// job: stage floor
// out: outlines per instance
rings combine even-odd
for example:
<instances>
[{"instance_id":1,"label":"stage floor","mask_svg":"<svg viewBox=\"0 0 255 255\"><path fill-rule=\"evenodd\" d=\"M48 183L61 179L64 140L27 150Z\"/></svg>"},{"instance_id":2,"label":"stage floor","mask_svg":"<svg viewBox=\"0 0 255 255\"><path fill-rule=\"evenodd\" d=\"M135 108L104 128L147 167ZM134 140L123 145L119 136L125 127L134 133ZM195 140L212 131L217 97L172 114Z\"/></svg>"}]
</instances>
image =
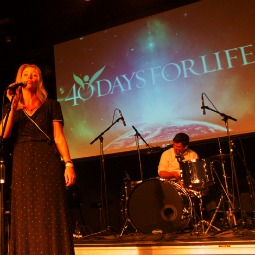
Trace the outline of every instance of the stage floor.
<instances>
[{"instance_id":1,"label":"stage floor","mask_svg":"<svg viewBox=\"0 0 255 255\"><path fill-rule=\"evenodd\" d=\"M255 228L250 229L240 228L239 229L229 230L223 232L205 234L205 232L195 234L194 231L186 231L183 233L151 234L132 233L116 234L105 232L84 236L79 236L75 235L74 242L76 255L114 255L159 255L182 254L255 254Z\"/></svg>"}]
</instances>

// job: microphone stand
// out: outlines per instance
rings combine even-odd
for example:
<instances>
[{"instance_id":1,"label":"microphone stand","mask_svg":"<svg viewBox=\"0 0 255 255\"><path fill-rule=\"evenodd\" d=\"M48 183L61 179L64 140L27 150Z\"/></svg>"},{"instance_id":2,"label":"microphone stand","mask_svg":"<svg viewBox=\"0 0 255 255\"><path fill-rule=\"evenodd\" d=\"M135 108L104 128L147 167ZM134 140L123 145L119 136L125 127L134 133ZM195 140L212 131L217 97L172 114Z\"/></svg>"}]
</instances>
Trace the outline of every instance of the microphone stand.
<instances>
[{"instance_id":1,"label":"microphone stand","mask_svg":"<svg viewBox=\"0 0 255 255\"><path fill-rule=\"evenodd\" d=\"M105 222L103 200L103 196L101 191L101 196L102 212L103 218L102 216L104 226L101 230L101 231L96 233L85 236L86 237L92 236L98 234L105 232L110 232L111 230L111 228L109 222L109 210L108 205L107 186L106 182L105 163L104 159L103 142L103 135L113 126L123 118L121 117L120 117L107 128L91 142L90 143L91 145L99 139L100 141L100 161L101 165L102 182L104 186L104 192L105 198L104 196L105 202L106 220L107 227L105 229Z\"/></svg>"},{"instance_id":2,"label":"microphone stand","mask_svg":"<svg viewBox=\"0 0 255 255\"><path fill-rule=\"evenodd\" d=\"M138 137L140 137L142 140L147 146L148 147L151 149L151 147L149 145L144 139L138 131L134 126L131 127L134 129L136 133L135 135L137 148L139 161L140 173L140 180L143 181L143 172L142 167L140 154L139 139Z\"/></svg>"},{"instance_id":3,"label":"microphone stand","mask_svg":"<svg viewBox=\"0 0 255 255\"><path fill-rule=\"evenodd\" d=\"M0 245L0 250L1 248L0 254L3 255L5 254L5 247L4 228L5 230L4 221L4 213L5 215L4 208L4 193L5 173L4 155L3 142L3 138L7 123L11 109L11 107L15 94L14 92L13 94L10 103L10 104L7 109L7 112L5 120L3 124L1 124L2 126L2 133L0 139L0 194L0 220L0 240L1 244Z\"/></svg>"},{"instance_id":4,"label":"microphone stand","mask_svg":"<svg viewBox=\"0 0 255 255\"><path fill-rule=\"evenodd\" d=\"M139 162L140 176L140 180L143 181L143 172L142 167L140 154L139 139L138 137L140 137L147 146L151 149L151 148L144 139L138 131L133 125L132 127L135 131L136 132L135 137L137 147ZM128 226L129 219L127 215L127 209L125 209L125 216L126 218L124 222L124 225L120 234L120 238L121 238Z\"/></svg>"},{"instance_id":5,"label":"microphone stand","mask_svg":"<svg viewBox=\"0 0 255 255\"><path fill-rule=\"evenodd\" d=\"M242 224L244 224L243 209L242 211L240 197L239 187L237 179L235 166L234 162L233 151L232 141L231 143L229 128L228 121L230 119L234 121L237 121L237 119L213 109L207 106L203 106L200 108L205 109L207 109L219 114L220 115L224 118L222 119L225 123L227 134L228 139L229 151L232 175L234 177L237 194L238 201L239 205L239 208L241 212L241 216ZM235 214L231 214L233 213L230 211L229 210L230 217L233 217L233 222L235 226L237 225L236 222ZM231 204L230 202L229 209L231 210ZM227 181L224 182L226 182L226 188L227 190ZM234 205L234 202L231 203ZM228 190L225 191L227 191L228 194ZM233 191L234 193L234 188ZM233 198L234 200L234 195ZM226 178L224 179L226 180Z\"/></svg>"}]
</instances>

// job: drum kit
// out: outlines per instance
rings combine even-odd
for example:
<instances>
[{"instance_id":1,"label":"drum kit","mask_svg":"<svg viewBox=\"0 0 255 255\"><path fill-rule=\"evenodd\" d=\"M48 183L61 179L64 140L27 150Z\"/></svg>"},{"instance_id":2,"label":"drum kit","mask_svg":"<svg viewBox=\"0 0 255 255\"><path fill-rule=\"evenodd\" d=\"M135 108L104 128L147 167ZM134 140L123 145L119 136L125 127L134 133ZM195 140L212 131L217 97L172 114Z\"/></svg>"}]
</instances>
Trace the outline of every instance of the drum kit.
<instances>
[{"instance_id":1,"label":"drum kit","mask_svg":"<svg viewBox=\"0 0 255 255\"><path fill-rule=\"evenodd\" d=\"M228 154L221 154L216 156L205 159L199 159L192 161L184 161L182 165L181 176L181 181L177 182L160 178L153 178L142 181L133 181L125 179L124 207L123 212L124 225L121 232L120 237L122 236L130 224L133 230L138 233L149 234L181 233L188 230L195 235L202 235L213 234L219 233L223 230L213 225L217 214L223 204L222 202L227 200L228 206L226 213L232 216L231 223L229 219L229 227L237 223L232 221L234 217L233 213L234 209L228 191L227 181L223 184L214 168L214 163L216 160L222 164L223 177L226 177L224 162ZM203 197L206 195L209 188L214 185L218 178L222 189L221 196L214 209L213 215L208 221L204 219ZM222 218L227 218L224 214Z\"/></svg>"},{"instance_id":2,"label":"drum kit","mask_svg":"<svg viewBox=\"0 0 255 255\"><path fill-rule=\"evenodd\" d=\"M206 108L220 115L225 123L227 134L229 149L229 154L222 154L220 140L218 137L219 149L219 155L213 156L206 159L200 159L192 161L185 161L179 162L181 167L181 181L177 182L165 179L155 178L143 180L143 172L140 158L139 139L140 137L150 150L151 148L136 129L132 126L136 132L136 141L139 158L140 174L141 181L135 182L129 180L125 182L124 206L123 213L124 224L120 236L121 238L130 223L134 231L149 234L181 233L187 229L191 229L191 233L197 235L208 235L210 230L214 236L217 232L222 232L226 225L235 231L237 227L236 213L238 209L241 217L240 221L244 226L244 213L241 206L239 187L236 175L233 153L233 147L230 135L228 121L230 119L236 121L236 119L230 116L220 112L215 107L215 110L206 106ZM209 221L205 220L204 213L203 199L211 186L216 186L216 181L220 186L220 198L215 204L214 212L211 218L207 217ZM232 176L232 195L229 191L227 176L225 168L225 162L229 158ZM221 229L213 225L217 215L220 211L224 213L222 219L228 223ZM221 172L220 178L214 165L218 161ZM235 200L235 191L237 195L237 200ZM234 201L237 201L237 206Z\"/></svg>"},{"instance_id":3,"label":"drum kit","mask_svg":"<svg viewBox=\"0 0 255 255\"><path fill-rule=\"evenodd\" d=\"M215 236L215 231L221 232L221 229L213 225L216 217L222 206L223 219L227 219L227 223L230 228L236 227L237 223L235 213L234 192L230 195L225 167L225 159L230 158L232 177L234 183L232 189L236 189L238 201L238 208L241 213L241 217L242 225L244 222L243 211L241 208L240 197L233 156L233 151L228 124L229 119L236 121L234 118L211 108L204 106L207 109L219 114L222 117L226 127L229 147L229 154L222 154L220 142L218 137L220 154L206 159L199 159L192 161L181 161L181 181L178 182L166 179L154 178L144 180L140 154L139 138L143 141L150 150L152 149L135 127L132 126L135 132L135 138L139 162L140 176L140 180L136 181L132 181L128 178L124 179L125 189L122 200L122 209L123 227L120 236L121 238L130 224L133 229L136 233L153 234L180 233L188 229L192 229L192 234L199 235L207 235L211 229ZM217 180L220 185L220 190L221 196L214 209L215 210L211 218L207 221L204 216L203 199L210 187L215 185ZM92 141L91 144L100 139L100 156L102 172L102 178L104 185L104 194L106 202L106 228L96 234L103 232L110 232L109 217L107 201L107 191L105 174L103 144L103 135L107 131L117 122L124 118L122 117L113 122L110 126ZM223 180L220 179L214 166L215 161L219 162L222 172ZM226 202L227 206L222 202Z\"/></svg>"}]
</instances>

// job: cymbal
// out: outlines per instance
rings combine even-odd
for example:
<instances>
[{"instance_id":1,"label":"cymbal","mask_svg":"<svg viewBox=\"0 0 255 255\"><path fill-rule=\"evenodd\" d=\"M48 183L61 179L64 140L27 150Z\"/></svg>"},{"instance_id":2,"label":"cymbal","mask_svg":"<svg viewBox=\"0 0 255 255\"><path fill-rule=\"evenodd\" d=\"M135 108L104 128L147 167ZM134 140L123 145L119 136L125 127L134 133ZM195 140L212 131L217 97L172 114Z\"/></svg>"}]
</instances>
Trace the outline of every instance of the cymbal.
<instances>
[{"instance_id":1,"label":"cymbal","mask_svg":"<svg viewBox=\"0 0 255 255\"><path fill-rule=\"evenodd\" d=\"M145 149L145 154L152 154L160 152L162 150L161 147L157 146L155 147L150 147L149 149Z\"/></svg>"},{"instance_id":2,"label":"cymbal","mask_svg":"<svg viewBox=\"0 0 255 255\"><path fill-rule=\"evenodd\" d=\"M217 154L219 155L210 156L209 158L210 160L219 159L223 160L229 158L229 154Z\"/></svg>"}]
</instances>

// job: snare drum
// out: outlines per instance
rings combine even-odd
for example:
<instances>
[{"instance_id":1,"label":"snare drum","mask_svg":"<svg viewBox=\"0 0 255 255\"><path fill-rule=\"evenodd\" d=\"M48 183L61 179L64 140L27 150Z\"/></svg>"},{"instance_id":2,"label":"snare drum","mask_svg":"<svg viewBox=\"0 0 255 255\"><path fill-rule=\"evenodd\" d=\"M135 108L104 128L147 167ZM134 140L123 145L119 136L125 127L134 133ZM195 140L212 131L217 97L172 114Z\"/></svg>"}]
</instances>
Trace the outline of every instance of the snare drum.
<instances>
[{"instance_id":1,"label":"snare drum","mask_svg":"<svg viewBox=\"0 0 255 255\"><path fill-rule=\"evenodd\" d=\"M214 179L210 165L210 161L203 159L196 159L198 160L186 161L182 162L181 179L183 183L185 188L195 189L201 189L205 188L214 184Z\"/></svg>"}]
</instances>

